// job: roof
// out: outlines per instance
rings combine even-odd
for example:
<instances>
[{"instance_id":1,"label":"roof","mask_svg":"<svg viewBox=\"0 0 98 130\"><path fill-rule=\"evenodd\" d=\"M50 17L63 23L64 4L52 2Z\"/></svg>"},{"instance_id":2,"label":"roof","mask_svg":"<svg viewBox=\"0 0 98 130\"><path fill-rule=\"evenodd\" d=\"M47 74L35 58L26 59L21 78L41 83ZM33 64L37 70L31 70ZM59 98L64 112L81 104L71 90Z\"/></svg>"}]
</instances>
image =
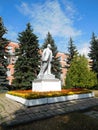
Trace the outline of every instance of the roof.
<instances>
[{"instance_id":1,"label":"roof","mask_svg":"<svg viewBox=\"0 0 98 130\"><path fill-rule=\"evenodd\" d=\"M9 46L16 48L19 48L19 43L11 42L9 42L8 45Z\"/></svg>"}]
</instances>

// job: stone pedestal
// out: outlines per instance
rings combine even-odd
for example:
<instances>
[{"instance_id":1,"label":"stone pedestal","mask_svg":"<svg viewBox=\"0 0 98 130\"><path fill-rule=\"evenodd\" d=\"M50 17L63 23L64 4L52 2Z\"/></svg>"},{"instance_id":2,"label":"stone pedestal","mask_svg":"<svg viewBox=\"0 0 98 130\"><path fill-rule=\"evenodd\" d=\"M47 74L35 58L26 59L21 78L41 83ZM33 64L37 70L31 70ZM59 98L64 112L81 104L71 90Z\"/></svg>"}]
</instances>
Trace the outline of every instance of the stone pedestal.
<instances>
[{"instance_id":1,"label":"stone pedestal","mask_svg":"<svg viewBox=\"0 0 98 130\"><path fill-rule=\"evenodd\" d=\"M32 91L41 92L54 91L61 91L61 82L58 78L57 80L54 75L44 75L44 77L43 75L41 79L41 77L37 79L35 79L32 83Z\"/></svg>"}]
</instances>

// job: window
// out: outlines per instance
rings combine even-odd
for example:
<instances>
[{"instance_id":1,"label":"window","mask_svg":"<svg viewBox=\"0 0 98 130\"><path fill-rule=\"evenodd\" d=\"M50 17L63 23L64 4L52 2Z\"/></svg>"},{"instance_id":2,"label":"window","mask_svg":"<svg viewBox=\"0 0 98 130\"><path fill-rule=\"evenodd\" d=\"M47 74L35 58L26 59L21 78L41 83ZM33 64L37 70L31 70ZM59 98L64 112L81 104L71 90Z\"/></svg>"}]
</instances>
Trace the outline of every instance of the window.
<instances>
[{"instance_id":1,"label":"window","mask_svg":"<svg viewBox=\"0 0 98 130\"><path fill-rule=\"evenodd\" d=\"M62 61L62 57L60 55L58 59L60 60L58 61Z\"/></svg>"},{"instance_id":2,"label":"window","mask_svg":"<svg viewBox=\"0 0 98 130\"><path fill-rule=\"evenodd\" d=\"M10 69L8 67L7 72L7 76L11 76Z\"/></svg>"},{"instance_id":3,"label":"window","mask_svg":"<svg viewBox=\"0 0 98 130\"><path fill-rule=\"evenodd\" d=\"M12 47L10 46L7 47L9 53L14 53L12 51Z\"/></svg>"}]
</instances>

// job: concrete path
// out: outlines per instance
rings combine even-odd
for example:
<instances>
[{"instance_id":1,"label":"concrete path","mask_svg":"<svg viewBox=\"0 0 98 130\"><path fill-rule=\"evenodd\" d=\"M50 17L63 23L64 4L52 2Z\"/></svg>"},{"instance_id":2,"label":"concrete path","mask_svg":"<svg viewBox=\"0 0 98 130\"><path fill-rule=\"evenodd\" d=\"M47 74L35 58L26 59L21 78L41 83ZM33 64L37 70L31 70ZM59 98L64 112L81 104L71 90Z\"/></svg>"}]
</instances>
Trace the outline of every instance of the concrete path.
<instances>
[{"instance_id":1,"label":"concrete path","mask_svg":"<svg viewBox=\"0 0 98 130\"><path fill-rule=\"evenodd\" d=\"M16 102L11 100L12 99L8 99L4 94L0 96L0 125L14 125L24 123L30 122L36 120L43 119L55 116L56 115L58 115L68 113L74 111L82 110L98 105L98 98L91 98L75 100L71 101L58 103L52 104L48 104L39 106L31 107L28 108L19 103Z\"/></svg>"}]
</instances>

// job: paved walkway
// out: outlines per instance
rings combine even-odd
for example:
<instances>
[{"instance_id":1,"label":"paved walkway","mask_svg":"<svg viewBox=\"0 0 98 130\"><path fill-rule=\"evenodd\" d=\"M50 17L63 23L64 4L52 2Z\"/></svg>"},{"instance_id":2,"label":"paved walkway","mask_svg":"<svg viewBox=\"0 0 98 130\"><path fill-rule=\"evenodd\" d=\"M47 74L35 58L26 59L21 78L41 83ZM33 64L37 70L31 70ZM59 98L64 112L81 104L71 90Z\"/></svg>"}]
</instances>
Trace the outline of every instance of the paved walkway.
<instances>
[{"instance_id":1,"label":"paved walkway","mask_svg":"<svg viewBox=\"0 0 98 130\"><path fill-rule=\"evenodd\" d=\"M9 99L3 95L1 96L0 97L0 125L4 124L8 125L12 125L24 123L30 122L36 120L48 118L53 116L63 114L74 111L83 110L91 107L94 106L98 105L98 98L92 98L82 99L65 102L58 103L52 104L48 104L39 106L31 107L28 108L19 103L16 102L11 100L12 99Z\"/></svg>"}]
</instances>

